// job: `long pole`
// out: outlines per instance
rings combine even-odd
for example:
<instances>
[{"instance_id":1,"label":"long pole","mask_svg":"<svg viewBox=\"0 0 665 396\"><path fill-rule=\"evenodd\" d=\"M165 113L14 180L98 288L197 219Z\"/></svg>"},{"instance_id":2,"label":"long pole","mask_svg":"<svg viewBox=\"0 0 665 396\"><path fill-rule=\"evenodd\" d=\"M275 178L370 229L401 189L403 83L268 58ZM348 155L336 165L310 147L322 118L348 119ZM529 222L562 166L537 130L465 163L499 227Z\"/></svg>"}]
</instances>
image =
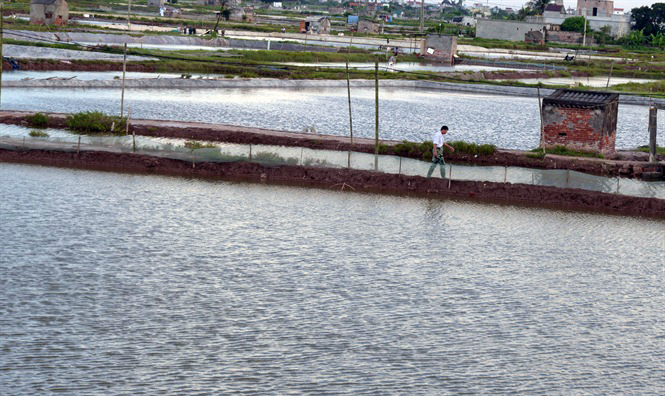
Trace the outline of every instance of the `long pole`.
<instances>
[{"instance_id":1,"label":"long pole","mask_svg":"<svg viewBox=\"0 0 665 396\"><path fill-rule=\"evenodd\" d=\"M131 4L131 0L128 1L128 6L127 21L128 31L132 30L131 29L130 22Z\"/></svg>"},{"instance_id":2,"label":"long pole","mask_svg":"<svg viewBox=\"0 0 665 396\"><path fill-rule=\"evenodd\" d=\"M650 154L649 158L649 162L656 162L657 142L657 107L650 107L649 112L649 124L648 126L650 139L649 144L649 150Z\"/></svg>"},{"instance_id":3,"label":"long pole","mask_svg":"<svg viewBox=\"0 0 665 396\"><path fill-rule=\"evenodd\" d=\"M4 23L4 0L0 0L0 106L1 108L2 79L2 74L3 54L3 45Z\"/></svg>"},{"instance_id":4,"label":"long pole","mask_svg":"<svg viewBox=\"0 0 665 396\"><path fill-rule=\"evenodd\" d=\"M424 0L421 0L421 8L420 23L419 32L422 34L424 30Z\"/></svg>"},{"instance_id":5,"label":"long pole","mask_svg":"<svg viewBox=\"0 0 665 396\"><path fill-rule=\"evenodd\" d=\"M544 135L543 120L543 113L541 101L540 91L540 87L537 87L538 100L539 104L540 122L540 145L543 150L543 153L545 153Z\"/></svg>"},{"instance_id":6,"label":"long pole","mask_svg":"<svg viewBox=\"0 0 665 396\"><path fill-rule=\"evenodd\" d=\"M583 43L583 47L587 46L586 45L586 39L587 21L585 17L584 20L584 26Z\"/></svg>"},{"instance_id":7,"label":"long pole","mask_svg":"<svg viewBox=\"0 0 665 396\"><path fill-rule=\"evenodd\" d=\"M121 98L121 108L120 117L122 118L124 115L124 105L125 83L126 67L127 51L127 43L125 43L124 46L123 67L122 85Z\"/></svg>"},{"instance_id":8,"label":"long pole","mask_svg":"<svg viewBox=\"0 0 665 396\"><path fill-rule=\"evenodd\" d=\"M350 89L349 68L349 64L350 63L346 62L347 80L348 101L350 125L350 140L353 145L353 136L352 117L352 113L351 100Z\"/></svg>"},{"instance_id":9,"label":"long pole","mask_svg":"<svg viewBox=\"0 0 665 396\"><path fill-rule=\"evenodd\" d=\"M375 119L375 154L378 155L379 149L379 93L378 70L378 61L375 61Z\"/></svg>"},{"instance_id":10,"label":"long pole","mask_svg":"<svg viewBox=\"0 0 665 396\"><path fill-rule=\"evenodd\" d=\"M609 87L610 81L612 74L614 63L615 62L612 62L611 67L608 78L606 86L607 89Z\"/></svg>"}]
</instances>

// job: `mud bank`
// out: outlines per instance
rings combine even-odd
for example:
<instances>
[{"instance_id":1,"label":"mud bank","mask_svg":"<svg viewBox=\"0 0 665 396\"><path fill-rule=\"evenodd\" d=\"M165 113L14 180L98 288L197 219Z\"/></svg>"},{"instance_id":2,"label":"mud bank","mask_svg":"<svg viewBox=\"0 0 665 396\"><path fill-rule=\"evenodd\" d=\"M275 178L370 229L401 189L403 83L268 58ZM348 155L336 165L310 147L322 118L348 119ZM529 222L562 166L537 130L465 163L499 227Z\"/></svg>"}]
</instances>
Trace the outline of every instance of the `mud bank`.
<instances>
[{"instance_id":1,"label":"mud bank","mask_svg":"<svg viewBox=\"0 0 665 396\"><path fill-rule=\"evenodd\" d=\"M73 153L37 150L21 151L0 150L0 161L110 171L171 175L229 180L241 180L300 185L355 191L363 191L396 194L407 193L439 198L462 198L496 202L533 204L540 206L563 208L571 208L636 215L665 217L665 200L631 197L581 190L514 184L460 181L449 182L438 178L427 179L422 177L386 174L358 170L317 168L281 165L272 167L247 162L225 163L198 163L195 167L189 162L124 153L93 152Z\"/></svg>"},{"instance_id":2,"label":"mud bank","mask_svg":"<svg viewBox=\"0 0 665 396\"><path fill-rule=\"evenodd\" d=\"M352 144L348 137L333 135L316 135L258 128L188 122L132 119L130 125L129 133L144 136L245 144L276 145L342 151L352 151L368 153L375 153L374 139L355 138ZM638 152L621 152L621 158L616 160L578 157L568 157L548 154L543 158L533 158L528 155L533 153L516 150L497 150L494 154L485 156L460 153L448 153L446 157L448 162L460 164L494 166L512 166L541 169L567 169L599 176L612 177L640 178L662 170L663 164L648 164L648 154ZM28 117L35 113L18 111L0 111L0 123L29 126ZM49 127L56 128L66 128L66 114L58 113L48 113ZM402 142L389 140L379 141L383 146L381 154L395 154L395 146ZM402 154L403 157L420 159L416 153L409 155ZM665 156L657 156L659 161L665 161Z\"/></svg>"},{"instance_id":3,"label":"mud bank","mask_svg":"<svg viewBox=\"0 0 665 396\"><path fill-rule=\"evenodd\" d=\"M348 86L346 80L318 80L267 78L186 79L178 78L156 79L131 79L125 81L125 87L146 89L157 88L273 88L344 87ZM462 83L410 80L384 79L379 82L381 87L409 88L508 96L539 97L537 88L475 83ZM49 70L88 71L121 71L123 66L111 62L95 61L82 62L49 60L48 61L30 60L20 60L22 70ZM3 86L10 87L58 88L121 88L122 80L75 80L16 80L3 82ZM619 103L643 106L653 106L665 110L665 99L619 94ZM156 70L156 63L152 62L126 64L128 71L152 72ZM375 80L357 80L350 80L351 87L375 87ZM539 94L543 97L550 95L555 90L542 88ZM11 65L7 62L3 62L3 70L11 70Z\"/></svg>"}]
</instances>

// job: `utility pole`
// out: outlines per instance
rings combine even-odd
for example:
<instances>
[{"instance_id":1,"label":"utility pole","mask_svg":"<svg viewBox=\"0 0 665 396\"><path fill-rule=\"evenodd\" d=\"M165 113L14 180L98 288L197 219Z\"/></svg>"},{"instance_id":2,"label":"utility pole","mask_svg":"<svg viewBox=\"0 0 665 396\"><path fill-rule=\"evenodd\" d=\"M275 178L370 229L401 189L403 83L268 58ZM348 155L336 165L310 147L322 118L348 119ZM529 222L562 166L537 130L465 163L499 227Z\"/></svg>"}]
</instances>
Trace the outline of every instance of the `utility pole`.
<instances>
[{"instance_id":1,"label":"utility pole","mask_svg":"<svg viewBox=\"0 0 665 396\"><path fill-rule=\"evenodd\" d=\"M420 27L419 32L422 34L424 31L424 0L421 0L421 10L420 23Z\"/></svg>"}]
</instances>

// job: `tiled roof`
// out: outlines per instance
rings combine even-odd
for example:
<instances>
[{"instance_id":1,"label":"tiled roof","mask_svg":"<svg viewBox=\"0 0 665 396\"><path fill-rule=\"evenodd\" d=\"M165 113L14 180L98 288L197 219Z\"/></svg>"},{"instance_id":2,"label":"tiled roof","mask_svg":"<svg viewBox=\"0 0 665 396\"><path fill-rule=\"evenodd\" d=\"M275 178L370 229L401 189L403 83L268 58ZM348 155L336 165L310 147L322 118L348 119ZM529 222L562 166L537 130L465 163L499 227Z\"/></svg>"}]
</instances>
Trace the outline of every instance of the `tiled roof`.
<instances>
[{"instance_id":1,"label":"tiled roof","mask_svg":"<svg viewBox=\"0 0 665 396\"><path fill-rule=\"evenodd\" d=\"M602 107L618 99L619 94L613 93L590 91L579 91L567 89L559 89L549 96L545 98L543 104L547 103L563 107L576 107L593 108Z\"/></svg>"}]
</instances>

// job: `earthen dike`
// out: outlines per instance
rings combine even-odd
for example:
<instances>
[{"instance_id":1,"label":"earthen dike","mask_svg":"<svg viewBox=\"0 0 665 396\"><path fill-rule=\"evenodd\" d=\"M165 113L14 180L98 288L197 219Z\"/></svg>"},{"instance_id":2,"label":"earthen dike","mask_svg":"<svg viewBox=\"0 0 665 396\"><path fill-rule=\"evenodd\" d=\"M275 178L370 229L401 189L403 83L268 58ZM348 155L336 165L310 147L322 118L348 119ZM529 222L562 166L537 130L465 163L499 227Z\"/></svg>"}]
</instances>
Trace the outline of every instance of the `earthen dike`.
<instances>
[{"instance_id":1,"label":"earthen dike","mask_svg":"<svg viewBox=\"0 0 665 396\"><path fill-rule=\"evenodd\" d=\"M365 191L395 194L412 194L440 198L460 198L505 203L520 203L546 207L579 209L624 214L665 217L665 199L634 197L592 191L520 184L451 180L390 174L359 170L283 165L270 166L249 162L213 163L196 163L129 153L91 152L71 152L27 149L16 151L0 149L0 161L109 171L171 175L229 180L257 181L293 185L303 185L349 191ZM256 128L184 122L149 120L131 120L130 132L137 135L235 143L291 146L344 151L374 153L374 141L369 139L354 139L353 144L348 137L306 134ZM548 155L543 159L528 158L523 151L499 150L490 156L474 156L463 154L452 154L447 157L450 163L503 166L517 166L546 169L568 169L603 176L635 177L647 164L642 161L617 161ZM0 123L27 125L26 117L34 113L29 112L3 111L0 115ZM51 114L49 116L49 127L64 128L66 114ZM381 141L390 151L397 141Z\"/></svg>"}]
</instances>

